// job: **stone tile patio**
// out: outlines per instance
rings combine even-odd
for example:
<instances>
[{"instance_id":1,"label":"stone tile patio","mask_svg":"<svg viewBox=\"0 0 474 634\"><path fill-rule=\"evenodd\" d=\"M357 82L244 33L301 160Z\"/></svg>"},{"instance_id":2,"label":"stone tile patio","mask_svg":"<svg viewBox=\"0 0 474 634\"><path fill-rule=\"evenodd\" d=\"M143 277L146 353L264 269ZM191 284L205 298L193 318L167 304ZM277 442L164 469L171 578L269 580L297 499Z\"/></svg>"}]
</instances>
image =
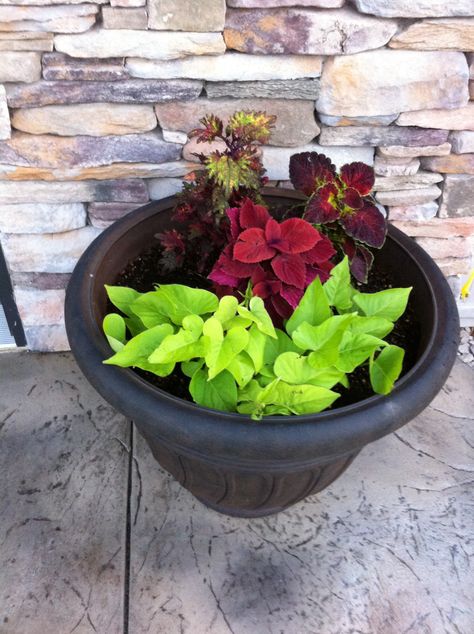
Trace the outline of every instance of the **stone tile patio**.
<instances>
[{"instance_id":1,"label":"stone tile patio","mask_svg":"<svg viewBox=\"0 0 474 634\"><path fill-rule=\"evenodd\" d=\"M98 397L67 354L36 355L16 352L0 354L0 464L2 488L0 507L0 633L5 634L143 634L403 634L472 634L474 630L474 567L472 562L474 539L474 370L458 361L444 390L423 414L396 433L368 446L344 475L327 490L279 515L257 520L227 518L205 508L158 467L135 428Z\"/></svg>"}]
</instances>

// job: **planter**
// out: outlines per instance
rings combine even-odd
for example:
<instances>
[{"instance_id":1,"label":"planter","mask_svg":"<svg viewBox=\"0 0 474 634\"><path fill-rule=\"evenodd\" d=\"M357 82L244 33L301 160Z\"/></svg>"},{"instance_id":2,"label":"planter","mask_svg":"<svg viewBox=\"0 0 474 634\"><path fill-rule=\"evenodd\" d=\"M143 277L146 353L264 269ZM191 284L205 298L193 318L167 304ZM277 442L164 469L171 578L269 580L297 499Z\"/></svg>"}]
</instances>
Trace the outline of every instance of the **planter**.
<instances>
[{"instance_id":1,"label":"planter","mask_svg":"<svg viewBox=\"0 0 474 634\"><path fill-rule=\"evenodd\" d=\"M415 313L422 326L415 364L398 382L392 393L386 397L376 395L352 405L317 414L294 417L267 417L261 422L253 422L246 416L207 409L175 397L151 385L131 370L101 364L112 353L101 330L101 322L108 309L104 284L113 284L126 264L154 243L155 234L170 226L170 213L175 199L169 198L137 209L102 233L82 256L72 276L66 295L66 325L71 348L81 369L98 392L118 410L134 421L161 465L207 506L226 514L245 517L263 516L280 511L328 486L346 469L365 445L397 429L419 414L431 401L443 385L455 360L459 333L459 322L454 298L441 272L431 258L416 243L394 227L390 227L386 244L376 256L390 272L395 286L413 286L412 301ZM268 189L264 193L269 204L279 204L298 199L296 192Z\"/></svg>"}]
</instances>

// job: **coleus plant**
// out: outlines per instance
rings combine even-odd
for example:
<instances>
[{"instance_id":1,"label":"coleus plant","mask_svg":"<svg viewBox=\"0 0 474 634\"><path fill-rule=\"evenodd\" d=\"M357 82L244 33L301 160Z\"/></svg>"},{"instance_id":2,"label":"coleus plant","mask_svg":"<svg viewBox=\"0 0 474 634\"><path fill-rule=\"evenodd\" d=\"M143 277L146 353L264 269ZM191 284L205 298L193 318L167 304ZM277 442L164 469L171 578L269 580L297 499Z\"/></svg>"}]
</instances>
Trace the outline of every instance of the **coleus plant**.
<instances>
[{"instance_id":1,"label":"coleus plant","mask_svg":"<svg viewBox=\"0 0 474 634\"><path fill-rule=\"evenodd\" d=\"M361 162L356 162L343 165L338 175L335 167L325 155L314 152L303 152L291 156L289 169L291 182L295 188L309 197L303 217L328 235L341 252L349 257L351 272L357 280L365 283L373 261L373 255L369 248L381 248L385 240L387 229L387 221L369 195L374 184L374 172L371 167Z\"/></svg>"},{"instance_id":2,"label":"coleus plant","mask_svg":"<svg viewBox=\"0 0 474 634\"><path fill-rule=\"evenodd\" d=\"M261 298L256 296L240 301L230 294L219 298L209 291L178 285L160 285L153 291L142 294L125 287L106 287L110 300L124 315L113 312L104 318L103 328L114 354L103 363L126 367L137 367L162 377L170 375L177 367L190 379L189 388L192 399L203 407L246 414L257 420L272 414L286 415L316 413L331 406L340 395L341 386L348 387L350 374L360 365L368 363L371 386L376 393L385 394L390 392L402 369L404 350L383 340L406 307L411 288L390 289L372 294L362 293L351 287L348 257L332 269L328 282L323 285L317 276L309 286L283 329L275 328Z\"/></svg>"},{"instance_id":3,"label":"coleus plant","mask_svg":"<svg viewBox=\"0 0 474 634\"><path fill-rule=\"evenodd\" d=\"M239 207L227 209L227 215L230 221L229 230L229 241L210 273L209 278L215 283L218 294L240 291L243 295L250 281L253 294L263 299L266 307L276 324L281 323L283 318L288 318L299 303L306 287L318 276L324 282L333 266L329 259L336 253L330 240L302 218L292 218L279 222L271 216L266 207L256 204L247 197Z\"/></svg>"},{"instance_id":4,"label":"coleus plant","mask_svg":"<svg viewBox=\"0 0 474 634\"><path fill-rule=\"evenodd\" d=\"M220 142L223 149L216 149L208 155L201 153L194 154L204 168L190 174L178 198L178 202L172 218L180 227L166 231L160 237L163 250L160 266L165 270L174 270L187 263L200 273L209 271L216 256L223 248L226 238L223 226L227 221L224 211L228 206L232 207L245 197L261 202L260 188L266 183L265 172L258 151L258 145L267 142L276 118L262 112L248 111L237 111L230 118L226 126L220 118L211 114L199 120L203 127L192 131L189 137L195 137L198 143Z\"/></svg>"}]
</instances>

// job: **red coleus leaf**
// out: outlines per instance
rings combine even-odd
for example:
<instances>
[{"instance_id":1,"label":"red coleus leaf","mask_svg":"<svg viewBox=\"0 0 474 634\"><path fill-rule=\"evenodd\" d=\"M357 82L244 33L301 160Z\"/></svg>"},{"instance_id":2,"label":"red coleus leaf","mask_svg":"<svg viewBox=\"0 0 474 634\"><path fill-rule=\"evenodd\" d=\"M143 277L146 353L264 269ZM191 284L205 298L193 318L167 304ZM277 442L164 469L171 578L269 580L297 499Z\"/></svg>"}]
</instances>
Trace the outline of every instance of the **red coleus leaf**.
<instances>
[{"instance_id":1,"label":"red coleus leaf","mask_svg":"<svg viewBox=\"0 0 474 634\"><path fill-rule=\"evenodd\" d=\"M291 218L281 223L281 235L286 244L287 243L287 248L280 246L279 250L288 253L296 254L308 251L314 247L321 237L319 232L307 221L300 218Z\"/></svg>"},{"instance_id":2,"label":"red coleus leaf","mask_svg":"<svg viewBox=\"0 0 474 634\"><path fill-rule=\"evenodd\" d=\"M310 222L317 224L324 224L333 222L338 219L340 214L337 205L337 198L338 188L333 184L327 184L319 189L313 196L308 203L305 215L305 219Z\"/></svg>"},{"instance_id":3,"label":"red coleus leaf","mask_svg":"<svg viewBox=\"0 0 474 634\"><path fill-rule=\"evenodd\" d=\"M230 223L230 233L232 240L236 241L241 230L239 222L240 210L239 208L234 207L226 209L226 215L228 216Z\"/></svg>"},{"instance_id":4,"label":"red coleus leaf","mask_svg":"<svg viewBox=\"0 0 474 634\"><path fill-rule=\"evenodd\" d=\"M330 239L326 236L320 234L320 239L313 248L306 252L301 254L303 261L308 264L320 263L325 262L335 255L336 251Z\"/></svg>"},{"instance_id":5,"label":"red coleus leaf","mask_svg":"<svg viewBox=\"0 0 474 634\"><path fill-rule=\"evenodd\" d=\"M374 184L375 177L373 168L361 162L355 162L342 166L340 173L340 179L349 187L354 188L357 192L363 196L368 194L371 190Z\"/></svg>"},{"instance_id":6,"label":"red coleus leaf","mask_svg":"<svg viewBox=\"0 0 474 634\"><path fill-rule=\"evenodd\" d=\"M364 206L364 201L361 196L357 191L357 190L349 186L344 192L341 201L344 205L346 205L352 209L360 209Z\"/></svg>"},{"instance_id":7,"label":"red coleus leaf","mask_svg":"<svg viewBox=\"0 0 474 634\"><path fill-rule=\"evenodd\" d=\"M281 287L280 295L294 310L298 306L302 297L304 293L303 289L299 289L294 286L283 284Z\"/></svg>"},{"instance_id":8,"label":"red coleus leaf","mask_svg":"<svg viewBox=\"0 0 474 634\"><path fill-rule=\"evenodd\" d=\"M239 235L239 239L234 246L233 255L236 260L247 263L254 263L264 261L274 256L277 251L267 245L264 229L258 228L251 228L245 230Z\"/></svg>"},{"instance_id":9,"label":"red coleus leaf","mask_svg":"<svg viewBox=\"0 0 474 634\"><path fill-rule=\"evenodd\" d=\"M351 214L344 215L339 221L348 235L370 246L378 248L384 245L387 228L386 220L380 211L375 206L370 203L366 203L362 209Z\"/></svg>"},{"instance_id":10,"label":"red coleus leaf","mask_svg":"<svg viewBox=\"0 0 474 634\"><path fill-rule=\"evenodd\" d=\"M252 228L256 227L264 229L267 222L271 217L268 211L264 206L255 204L250 198L246 198L240 207L239 223L242 228Z\"/></svg>"},{"instance_id":11,"label":"red coleus leaf","mask_svg":"<svg viewBox=\"0 0 474 634\"><path fill-rule=\"evenodd\" d=\"M359 281L363 283L367 283L368 274L373 262L374 256L368 249L361 245L356 243L352 238L347 238L344 242L342 246L344 252L348 256L350 263L350 270L354 277Z\"/></svg>"},{"instance_id":12,"label":"red coleus leaf","mask_svg":"<svg viewBox=\"0 0 474 634\"><path fill-rule=\"evenodd\" d=\"M276 249L280 251L288 252L289 246L288 242L282 237L282 226L275 219L271 218L266 222L265 228L265 237L267 241L267 245L272 248Z\"/></svg>"},{"instance_id":13,"label":"red coleus leaf","mask_svg":"<svg viewBox=\"0 0 474 634\"><path fill-rule=\"evenodd\" d=\"M324 155L313 152L304 152L295 154L290 157L289 169L290 179L295 189L300 190L308 196L309 196L319 187L329 182L334 181L336 174L335 166L331 162L329 158Z\"/></svg>"},{"instance_id":14,"label":"red coleus leaf","mask_svg":"<svg viewBox=\"0 0 474 634\"><path fill-rule=\"evenodd\" d=\"M223 270L215 266L207 278L216 283L217 285L222 286L230 287L234 288L238 286L240 280L236 277L234 277L228 274Z\"/></svg>"},{"instance_id":15,"label":"red coleus leaf","mask_svg":"<svg viewBox=\"0 0 474 634\"><path fill-rule=\"evenodd\" d=\"M270 299L271 306L266 306L271 316L274 323L277 327L281 326L281 319L277 318L288 319L293 312L293 310L289 303L280 295L273 295Z\"/></svg>"},{"instance_id":16,"label":"red coleus leaf","mask_svg":"<svg viewBox=\"0 0 474 634\"><path fill-rule=\"evenodd\" d=\"M305 285L306 271L306 266L301 257L297 255L287 254L279 254L270 262L273 270L279 279L283 282L301 289L304 289Z\"/></svg>"},{"instance_id":17,"label":"red coleus leaf","mask_svg":"<svg viewBox=\"0 0 474 634\"><path fill-rule=\"evenodd\" d=\"M267 279L257 283L253 287L253 294L265 299L275 294L280 293L282 287L282 283L278 280L273 279Z\"/></svg>"},{"instance_id":18,"label":"red coleus leaf","mask_svg":"<svg viewBox=\"0 0 474 634\"><path fill-rule=\"evenodd\" d=\"M306 273L305 286L307 286L318 276L323 284L329 277L330 271L333 267L332 263L324 263L324 264L313 266L306 266Z\"/></svg>"},{"instance_id":19,"label":"red coleus leaf","mask_svg":"<svg viewBox=\"0 0 474 634\"><path fill-rule=\"evenodd\" d=\"M185 249L185 246L182 234L177 231L176 229L172 229L164 232L158 235L162 246L165 250L170 251L176 250L179 253L184 253Z\"/></svg>"}]
</instances>

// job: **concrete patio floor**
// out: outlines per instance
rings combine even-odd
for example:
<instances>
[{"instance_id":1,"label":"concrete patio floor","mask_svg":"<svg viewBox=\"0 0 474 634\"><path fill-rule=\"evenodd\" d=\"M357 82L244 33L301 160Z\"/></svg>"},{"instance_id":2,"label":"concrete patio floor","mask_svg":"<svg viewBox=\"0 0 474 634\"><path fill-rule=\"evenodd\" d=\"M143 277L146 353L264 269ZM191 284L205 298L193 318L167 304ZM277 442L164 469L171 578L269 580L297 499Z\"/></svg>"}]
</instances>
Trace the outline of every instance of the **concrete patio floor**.
<instances>
[{"instance_id":1,"label":"concrete patio floor","mask_svg":"<svg viewBox=\"0 0 474 634\"><path fill-rule=\"evenodd\" d=\"M2 489L0 496L0 633L5 634L141 634L147 632L154 634L473 634L474 625L474 370L458 361L445 388L426 411L398 432L368 446L344 475L327 490L277 516L254 520L227 518L204 507L160 469L132 424L114 411L88 385L69 354L37 355L17 352L0 354L0 466Z\"/></svg>"}]
</instances>

